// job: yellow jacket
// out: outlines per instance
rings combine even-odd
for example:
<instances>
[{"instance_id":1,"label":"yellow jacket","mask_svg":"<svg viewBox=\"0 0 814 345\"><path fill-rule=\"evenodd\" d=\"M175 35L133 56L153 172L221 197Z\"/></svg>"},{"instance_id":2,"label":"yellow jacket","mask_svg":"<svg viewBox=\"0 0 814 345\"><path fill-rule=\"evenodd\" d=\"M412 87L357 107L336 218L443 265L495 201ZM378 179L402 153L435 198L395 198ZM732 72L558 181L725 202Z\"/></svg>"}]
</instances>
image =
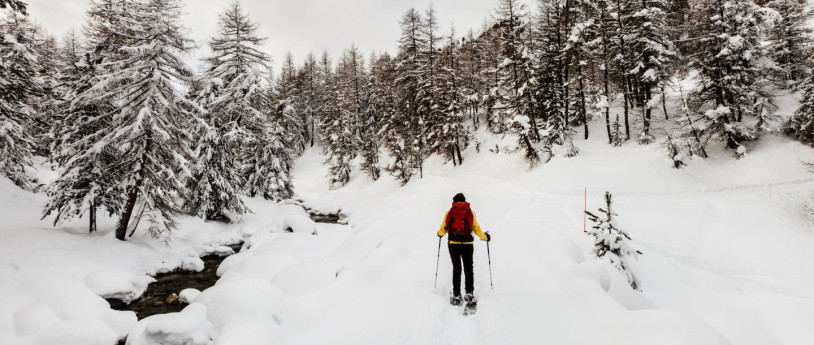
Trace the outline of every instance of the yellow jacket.
<instances>
[{"instance_id":1,"label":"yellow jacket","mask_svg":"<svg viewBox=\"0 0 814 345\"><path fill-rule=\"evenodd\" d=\"M471 225L472 229L477 236L483 241L487 241L487 237L482 231L476 218L473 213L473 224ZM448 210L442 219L442 223L437 233L439 237L441 237L447 234L446 225L447 227L446 221L449 210ZM450 244L473 244L473 242L465 242L449 241Z\"/></svg>"}]
</instances>

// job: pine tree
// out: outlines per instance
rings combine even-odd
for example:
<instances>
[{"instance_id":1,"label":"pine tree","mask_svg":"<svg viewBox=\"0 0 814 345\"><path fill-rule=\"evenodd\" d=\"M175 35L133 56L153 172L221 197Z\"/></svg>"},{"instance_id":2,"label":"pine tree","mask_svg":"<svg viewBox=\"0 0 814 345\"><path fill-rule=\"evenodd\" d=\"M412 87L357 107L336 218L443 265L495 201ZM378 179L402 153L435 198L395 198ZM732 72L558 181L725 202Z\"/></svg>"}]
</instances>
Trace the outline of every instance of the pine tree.
<instances>
[{"instance_id":1,"label":"pine tree","mask_svg":"<svg viewBox=\"0 0 814 345\"><path fill-rule=\"evenodd\" d=\"M629 259L641 254L642 253L632 247L628 243L631 239L629 235L618 227L615 217L619 216L612 209L612 197L610 192L605 192L605 208L599 208L598 215L585 211L588 217L594 224L588 234L594 237L594 253L597 257L606 259L627 277L628 282L633 289L638 289L638 282L630 270Z\"/></svg>"},{"instance_id":2,"label":"pine tree","mask_svg":"<svg viewBox=\"0 0 814 345\"><path fill-rule=\"evenodd\" d=\"M483 68L482 56L483 52L479 49L481 40L480 38L476 38L474 33L471 29L462 42L459 63L462 71L460 86L463 99L462 100L466 115L472 120L472 124L475 129L479 126L478 115L481 108L481 103L484 96L484 83L481 71Z\"/></svg>"},{"instance_id":3,"label":"pine tree","mask_svg":"<svg viewBox=\"0 0 814 345\"><path fill-rule=\"evenodd\" d=\"M97 209L104 209L112 216L120 213L123 202L124 191L120 184L123 171L117 166L118 150L110 146L95 151L94 146L103 137L110 134L111 114L114 108L110 99L97 99L73 102L81 95L89 91L95 80L102 74L100 61L96 60L103 51L97 47L97 53L84 52L75 33L71 32L66 38L62 53L63 69L60 73L62 86L66 88L63 97L66 101L57 126L53 128L55 139L53 158L60 166L62 171L57 179L49 185L46 191L50 199L43 211L43 218L55 213L54 226L59 225L70 219L88 214L89 233L97 230ZM90 20L105 20L92 15L96 8L92 7L89 13Z\"/></svg>"},{"instance_id":4,"label":"pine tree","mask_svg":"<svg viewBox=\"0 0 814 345\"><path fill-rule=\"evenodd\" d=\"M814 147L814 77L810 76L800 85L803 92L803 99L800 107L789 120L784 129L785 133L793 137L803 143Z\"/></svg>"},{"instance_id":5,"label":"pine tree","mask_svg":"<svg viewBox=\"0 0 814 345\"><path fill-rule=\"evenodd\" d=\"M381 176L380 155L381 140L380 129L382 117L386 114L392 114L393 104L390 90L379 78L383 72L375 72L376 69L386 68L389 55L384 59L380 59L373 53L370 58L370 67L363 84L363 108L361 113L358 143L362 160L361 167L374 182Z\"/></svg>"},{"instance_id":6,"label":"pine tree","mask_svg":"<svg viewBox=\"0 0 814 345\"><path fill-rule=\"evenodd\" d=\"M602 74L601 80L602 90L596 105L599 115L604 115L609 144L617 146L613 141L619 137L614 138L616 133L612 132L610 114L610 103L613 99L614 95L611 91L611 84L617 76L612 70L614 69L613 57L618 54L618 47L615 43L613 9L609 1L601 0L597 2L598 17L596 19L596 37L588 45L593 49L592 53L598 63L598 68ZM617 121L613 126L618 126L618 114L617 116ZM613 131L619 130L614 128Z\"/></svg>"},{"instance_id":7,"label":"pine tree","mask_svg":"<svg viewBox=\"0 0 814 345\"><path fill-rule=\"evenodd\" d=\"M122 172L119 183L127 195L121 217L116 229L116 238L124 240L132 218L146 217L148 235L167 240L175 224L173 216L181 211L178 199L186 195L186 183L190 141L189 134L186 130L197 117L188 110L196 108L177 87L178 82L191 82L192 71L182 62L180 55L191 50L192 42L181 34L180 17L180 6L177 0L151 0L143 2L125 3L112 12L116 26L111 28L120 39L113 55L106 56L102 66L104 73L93 80L93 85L74 101L83 104L92 104L101 100L112 98L117 100L109 118L103 129L86 136L87 140L93 140L93 150L113 150L118 152L116 165ZM107 117L99 116L92 121L104 121ZM137 204L141 205L138 214L133 214Z\"/></svg>"},{"instance_id":8,"label":"pine tree","mask_svg":"<svg viewBox=\"0 0 814 345\"><path fill-rule=\"evenodd\" d=\"M39 81L40 91L37 96L30 100L34 114L32 118L32 123L28 126L34 141L33 152L39 156L51 158L53 145L55 140L52 129L54 125L58 125L58 116L64 103L60 94L59 74L62 70L59 47L56 38L39 25L31 26L33 42L32 49L36 52L37 60L35 71L36 77Z\"/></svg>"},{"instance_id":9,"label":"pine tree","mask_svg":"<svg viewBox=\"0 0 814 345\"><path fill-rule=\"evenodd\" d=\"M359 122L363 108L361 84L362 80L363 64L362 58L355 46L351 46L343 55L338 64L332 89L336 99L336 111L326 114L324 125L322 132L325 137L325 149L327 154L326 163L329 167L329 179L331 186L344 185L350 180L351 162L356 156L358 151L358 144Z\"/></svg>"},{"instance_id":10,"label":"pine tree","mask_svg":"<svg viewBox=\"0 0 814 345\"><path fill-rule=\"evenodd\" d=\"M426 120L424 112L420 111L421 106L419 95L421 86L424 76L421 75L421 52L426 42L421 32L423 23L420 13L414 9L410 9L403 16L400 22L402 33L399 42L399 54L397 58L397 77L395 81L397 96L397 106L394 118L389 120L388 135L392 137L390 148L392 160L387 169L393 176L403 184L407 183L423 163L426 152L426 138L422 136L422 128Z\"/></svg>"},{"instance_id":11,"label":"pine tree","mask_svg":"<svg viewBox=\"0 0 814 345\"><path fill-rule=\"evenodd\" d=\"M610 136L611 140L610 144L613 146L621 146L625 138L621 130L620 119L618 113L615 120L611 126Z\"/></svg>"},{"instance_id":12,"label":"pine tree","mask_svg":"<svg viewBox=\"0 0 814 345\"><path fill-rule=\"evenodd\" d=\"M535 80L531 77L535 72L531 66L532 54L531 50L526 48L524 35L528 35L528 19L525 5L520 4L518 0L501 0L495 13L497 24L497 35L501 53L501 63L497 65L498 77L496 92L496 108L498 121L501 125L497 127L500 131L504 128L518 136L518 144L525 150L525 157L531 166L536 165L540 160L538 152L532 142L538 139L536 120L536 103L533 94L537 87Z\"/></svg>"},{"instance_id":13,"label":"pine tree","mask_svg":"<svg viewBox=\"0 0 814 345\"><path fill-rule=\"evenodd\" d=\"M654 136L650 133L652 109L661 98L655 95L660 94L669 81L670 75L668 67L678 56L674 45L670 38L668 15L666 11L669 3L665 0L641 0L631 4L629 17L630 29L627 39L630 54L633 59L630 72L634 82L638 104L642 107L643 121L642 131L639 136L639 143L646 144L654 141Z\"/></svg>"},{"instance_id":14,"label":"pine tree","mask_svg":"<svg viewBox=\"0 0 814 345\"><path fill-rule=\"evenodd\" d=\"M0 9L10 8L10 10L18 12L23 15L27 15L27 4L20 0L0 0Z\"/></svg>"},{"instance_id":15,"label":"pine tree","mask_svg":"<svg viewBox=\"0 0 814 345\"><path fill-rule=\"evenodd\" d=\"M468 138L467 128L464 123L465 96L461 87L462 79L458 76L461 65L458 55L459 47L453 26L446 45L439 56L440 64L439 79L438 83L439 107L441 116L437 125L442 129L439 133L439 151L448 160L452 160L454 165L462 164L463 160L461 153L462 148L467 144Z\"/></svg>"},{"instance_id":16,"label":"pine tree","mask_svg":"<svg viewBox=\"0 0 814 345\"><path fill-rule=\"evenodd\" d=\"M123 2L116 0L92 1L87 14L88 19L84 31L87 48L83 46L82 39L74 32L69 32L64 41L61 57L60 86L65 89L61 92L64 102L59 120L52 129L55 140L53 158L61 167L61 175L46 188L49 200L43 211L43 218L55 213L54 225L58 225L70 219L88 214L89 233L97 230L97 210L105 210L111 217L121 213L125 192L121 182L125 171L118 163L120 152L114 145L96 146L116 129L112 126L116 97L87 97L92 88L105 73L103 62L120 55L118 43L125 40L115 29L118 24L118 13L125 11Z\"/></svg>"},{"instance_id":17,"label":"pine tree","mask_svg":"<svg viewBox=\"0 0 814 345\"><path fill-rule=\"evenodd\" d=\"M301 91L297 82L296 69L292 55L289 51L284 58L280 75L277 82L277 86L274 90L275 94L270 97L275 100L276 106L276 121L283 129L286 139L285 145L293 149L295 155L300 155L304 150L307 142L305 126L306 120L300 112L300 99Z\"/></svg>"},{"instance_id":18,"label":"pine tree","mask_svg":"<svg viewBox=\"0 0 814 345\"><path fill-rule=\"evenodd\" d=\"M22 188L31 188L31 182L25 171L26 167L32 166L32 151L34 144L28 129L32 124L32 118L34 111L30 105L34 98L38 96L41 88L36 76L36 53L32 47L33 41L31 25L27 18L21 14L12 12L0 22L0 71L0 173ZM18 1L0 3L0 7L4 8L8 5L15 10L24 11L25 7Z\"/></svg>"},{"instance_id":19,"label":"pine tree","mask_svg":"<svg viewBox=\"0 0 814 345\"><path fill-rule=\"evenodd\" d=\"M309 53L302 68L300 69L299 74L302 83L300 109L305 126L304 127L305 137L313 148L317 136L316 129L317 129L318 117L317 109L319 109L320 85L320 78L318 64L313 54Z\"/></svg>"},{"instance_id":20,"label":"pine tree","mask_svg":"<svg viewBox=\"0 0 814 345\"><path fill-rule=\"evenodd\" d=\"M774 29L769 31L770 52L771 58L777 66L781 80L788 86L794 87L810 73L805 60L810 58L812 52L811 45L811 39L812 29L809 23L814 13L806 5L806 0L774 0L768 2L765 6L778 12L781 17L780 21L775 25Z\"/></svg>"},{"instance_id":21,"label":"pine tree","mask_svg":"<svg viewBox=\"0 0 814 345\"><path fill-rule=\"evenodd\" d=\"M541 117L544 121L541 137L543 150L547 152L549 160L552 156L553 145L568 145L568 156L576 155L579 151L573 144L571 137L572 131L569 126L569 119L573 106L569 89L569 78L570 64L569 56L565 53L568 43L568 36L572 31L567 9L570 4L565 1L551 1L539 0L538 5L538 17L534 28L535 56L538 61L535 77L539 84L539 92L538 96Z\"/></svg>"},{"instance_id":22,"label":"pine tree","mask_svg":"<svg viewBox=\"0 0 814 345\"><path fill-rule=\"evenodd\" d=\"M739 156L746 152L742 142L757 138L773 109L771 96L765 89L767 72L761 62L766 55L765 49L760 40L761 34L770 23L772 14L751 1L716 0L697 4L696 10L696 26L693 30L701 35L695 48L696 53L691 65L698 69L701 87L691 95L697 111L705 115L703 125L699 129L705 136L714 137L725 143L728 148L736 151ZM743 123L743 118L751 115L758 119L757 124L750 127Z\"/></svg>"}]
</instances>

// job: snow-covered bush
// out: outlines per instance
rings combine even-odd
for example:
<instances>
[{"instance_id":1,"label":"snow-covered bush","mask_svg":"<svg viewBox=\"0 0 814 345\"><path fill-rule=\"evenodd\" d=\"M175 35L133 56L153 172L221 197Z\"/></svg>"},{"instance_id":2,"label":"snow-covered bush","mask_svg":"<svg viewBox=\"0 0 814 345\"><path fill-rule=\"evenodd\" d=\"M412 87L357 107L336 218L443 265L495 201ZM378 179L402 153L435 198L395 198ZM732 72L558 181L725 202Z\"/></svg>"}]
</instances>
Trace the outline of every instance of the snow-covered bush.
<instances>
[{"instance_id":1,"label":"snow-covered bush","mask_svg":"<svg viewBox=\"0 0 814 345\"><path fill-rule=\"evenodd\" d=\"M587 233L594 237L594 254L600 258L606 259L624 274L632 288L638 289L638 284L628 264L628 259L633 258L642 253L630 246L628 242L632 239L622 230L618 228L614 217L619 215L612 211L612 197L610 192L605 192L605 198L606 208L599 208L598 210L601 216L585 211L589 218L594 224L591 230Z\"/></svg>"}]
</instances>

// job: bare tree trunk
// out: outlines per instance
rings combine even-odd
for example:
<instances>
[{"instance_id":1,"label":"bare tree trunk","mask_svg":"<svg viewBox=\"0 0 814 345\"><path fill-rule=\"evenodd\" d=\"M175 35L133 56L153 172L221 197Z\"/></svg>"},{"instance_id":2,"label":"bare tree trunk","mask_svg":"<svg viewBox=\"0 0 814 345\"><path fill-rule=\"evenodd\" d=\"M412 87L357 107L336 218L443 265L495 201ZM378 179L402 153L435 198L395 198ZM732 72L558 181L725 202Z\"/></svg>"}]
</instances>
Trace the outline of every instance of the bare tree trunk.
<instances>
[{"instance_id":1,"label":"bare tree trunk","mask_svg":"<svg viewBox=\"0 0 814 345\"><path fill-rule=\"evenodd\" d=\"M97 231L97 208L95 202L92 201L90 206L89 225L89 233L92 233Z\"/></svg>"},{"instance_id":2,"label":"bare tree trunk","mask_svg":"<svg viewBox=\"0 0 814 345\"><path fill-rule=\"evenodd\" d=\"M122 241L125 241L126 232L128 228L130 219L137 200L138 194L138 187L133 186L128 193L128 199L125 208L124 212L121 217L118 223L116 230L116 238Z\"/></svg>"},{"instance_id":3,"label":"bare tree trunk","mask_svg":"<svg viewBox=\"0 0 814 345\"><path fill-rule=\"evenodd\" d=\"M118 223L116 230L116 238L122 241L125 241L126 232L128 228L130 219L138 197L139 190L143 184L145 171L144 162L147 161L146 156L150 152L152 141L151 136L148 132L143 155L141 167L137 173L136 172L137 179L134 185L129 188L127 202L124 211Z\"/></svg>"}]
</instances>

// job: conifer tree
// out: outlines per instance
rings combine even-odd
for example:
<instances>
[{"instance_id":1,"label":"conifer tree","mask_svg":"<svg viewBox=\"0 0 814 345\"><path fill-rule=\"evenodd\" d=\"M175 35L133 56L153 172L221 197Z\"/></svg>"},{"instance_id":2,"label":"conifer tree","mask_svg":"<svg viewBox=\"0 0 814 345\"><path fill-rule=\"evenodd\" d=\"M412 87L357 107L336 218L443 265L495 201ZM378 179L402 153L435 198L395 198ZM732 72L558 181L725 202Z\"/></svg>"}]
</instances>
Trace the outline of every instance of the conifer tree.
<instances>
[{"instance_id":1,"label":"conifer tree","mask_svg":"<svg viewBox=\"0 0 814 345\"><path fill-rule=\"evenodd\" d=\"M51 158L53 145L55 140L52 128L58 126L59 120L58 116L64 103L60 94L59 75L62 70L59 47L56 38L39 25L34 25L30 28L33 41L32 48L35 52L37 57L35 72L36 78L38 79L40 92L30 100L34 114L32 118L32 122L28 127L34 140L33 152L39 156Z\"/></svg>"},{"instance_id":2,"label":"conifer tree","mask_svg":"<svg viewBox=\"0 0 814 345\"><path fill-rule=\"evenodd\" d=\"M12 11L17 12L23 15L27 15L27 4L20 0L0 0L0 9L4 9L8 8Z\"/></svg>"},{"instance_id":3,"label":"conifer tree","mask_svg":"<svg viewBox=\"0 0 814 345\"><path fill-rule=\"evenodd\" d=\"M533 166L539 162L539 154L532 142L538 140L536 121L536 100L532 95L537 86L532 76L535 72L531 66L532 52L526 47L524 35L528 35L528 27L527 8L517 0L500 0L495 14L497 23L497 34L501 55L501 63L497 65L498 77L496 92L496 103L495 108L499 125L498 130L504 129L518 135L518 145L524 149L526 160Z\"/></svg>"},{"instance_id":4,"label":"conifer tree","mask_svg":"<svg viewBox=\"0 0 814 345\"><path fill-rule=\"evenodd\" d=\"M0 66L0 174L8 178L19 187L26 188L32 187L24 169L32 164L32 151L34 143L28 128L32 123L34 110L30 105L34 98L38 96L41 88L36 75L36 52L33 48L33 33L28 18L19 13L12 12L0 21L0 55L2 59ZM0 8L10 7L15 10L24 11L25 7L22 3L15 1L1 3Z\"/></svg>"},{"instance_id":5,"label":"conifer tree","mask_svg":"<svg viewBox=\"0 0 814 345\"><path fill-rule=\"evenodd\" d=\"M462 148L466 145L468 138L467 128L464 124L464 97L461 87L462 80L459 76L460 64L458 56L459 48L453 27L448 38L447 43L439 55L440 65L438 88L439 106L441 116L437 125L441 129L439 133L439 149L441 154L456 165L462 164L463 160L461 153Z\"/></svg>"},{"instance_id":6,"label":"conifer tree","mask_svg":"<svg viewBox=\"0 0 814 345\"><path fill-rule=\"evenodd\" d=\"M691 95L694 104L698 104L697 111L705 115L703 126L699 129L708 137L713 137L725 143L726 147L736 151L739 156L746 152L742 143L748 140L756 139L773 110L772 97L765 89L767 72L761 62L766 55L765 49L760 40L761 35L771 22L771 12L757 5L752 1L715 0L696 4L696 27L694 31L701 35L695 48L696 53L691 65L698 69L701 87ZM743 117L752 116L758 118L757 125L750 127L743 123Z\"/></svg>"},{"instance_id":7,"label":"conifer tree","mask_svg":"<svg viewBox=\"0 0 814 345\"><path fill-rule=\"evenodd\" d=\"M421 31L423 23L420 13L414 9L410 9L402 17L400 22L402 33L399 42L399 55L397 59L397 77L395 81L397 96L397 110L394 114L394 118L389 121L388 130L393 142L390 146L392 159L391 164L386 168L393 176L403 184L407 183L423 163L426 152L426 138L421 135L421 128L426 120L424 112L420 111L421 106L419 95L421 84L424 78L421 74L421 52L426 43Z\"/></svg>"},{"instance_id":8,"label":"conifer tree","mask_svg":"<svg viewBox=\"0 0 814 345\"><path fill-rule=\"evenodd\" d=\"M148 235L168 241L171 230L175 227L174 215L182 211L177 200L187 194L185 183L188 176L190 136L186 130L197 117L188 110L196 108L178 88L176 84L191 81L192 71L182 61L180 55L191 50L192 41L183 36L180 24L180 5L177 0L149 0L142 2L126 3L111 13L117 26L111 28L120 38L114 54L106 56L102 66L104 73L93 80L93 85L74 100L85 105L109 98L118 100L115 104L103 129L85 137L93 141L93 150L113 150L118 152L116 164L121 171L119 184L126 194L121 217L116 229L116 238L123 240L133 218L146 217ZM93 121L106 121L106 117L98 116ZM134 213L137 203L141 206L138 214Z\"/></svg>"},{"instance_id":9,"label":"conifer tree","mask_svg":"<svg viewBox=\"0 0 814 345\"><path fill-rule=\"evenodd\" d=\"M630 9L630 30L627 37L633 66L630 72L635 81L637 98L643 112L642 129L638 141L644 144L652 142L654 138L650 131L652 109L661 98L657 96L669 81L670 74L667 69L672 62L677 59L677 53L673 43L670 39L668 16L666 10L669 3L665 0L641 0L633 3Z\"/></svg>"},{"instance_id":10,"label":"conifer tree","mask_svg":"<svg viewBox=\"0 0 814 345\"><path fill-rule=\"evenodd\" d=\"M125 39L115 30L126 3L116 0L93 0L87 13L88 21L84 28L84 41L74 32L70 31L64 40L61 57L60 85L65 90L61 92L65 103L62 108L59 121L52 129L55 140L53 159L61 166L61 174L46 190L50 200L43 209L43 218L54 213L54 226L73 218L88 215L89 233L97 230L97 210L104 210L111 216L120 214L124 203L125 192L122 183L124 173L123 166L117 164L120 153L115 145L95 146L115 130L112 124L117 99L113 97L90 97L91 89L105 73L103 62L121 55L118 45Z\"/></svg>"},{"instance_id":11,"label":"conifer tree","mask_svg":"<svg viewBox=\"0 0 814 345\"><path fill-rule=\"evenodd\" d=\"M606 259L627 277L628 282L633 289L638 289L638 283L629 266L629 259L634 258L642 253L632 247L628 243L631 239L627 233L618 227L615 217L619 215L612 211L612 196L610 192L606 192L604 198L605 204L605 208L599 208L598 215L586 211L587 216L594 224L588 234L594 237L594 253L597 257Z\"/></svg>"},{"instance_id":12,"label":"conifer tree","mask_svg":"<svg viewBox=\"0 0 814 345\"><path fill-rule=\"evenodd\" d=\"M781 80L788 86L794 87L810 73L806 62L811 56L812 51L811 47L812 41L811 35L813 30L810 25L810 21L814 12L807 6L806 0L771 0L765 6L776 11L780 16L780 20L775 24L774 29L768 32L768 40L770 44L769 53L773 61L777 66Z\"/></svg>"},{"instance_id":13,"label":"conifer tree","mask_svg":"<svg viewBox=\"0 0 814 345\"><path fill-rule=\"evenodd\" d=\"M381 120L384 113L391 114L393 105L390 89L379 78L382 73L375 73L375 69L386 68L386 59L381 59L373 53L370 58L370 67L363 82L362 109L359 124L359 135L358 142L361 159L361 168L369 177L375 181L381 176L380 156L381 138L380 132ZM385 58L389 59L389 55Z\"/></svg>"},{"instance_id":14,"label":"conifer tree","mask_svg":"<svg viewBox=\"0 0 814 345\"><path fill-rule=\"evenodd\" d=\"M810 76L800 85L803 92L803 99L800 107L789 120L784 129L785 133L793 137L803 143L814 147L814 77Z\"/></svg>"},{"instance_id":15,"label":"conifer tree","mask_svg":"<svg viewBox=\"0 0 814 345\"><path fill-rule=\"evenodd\" d=\"M285 145L293 149L294 155L300 155L304 150L306 143L305 118L299 113L300 105L301 91L297 81L296 68L292 54L289 51L284 58L280 75L278 79L274 93L271 97L276 102L275 111L276 122L282 127L285 134Z\"/></svg>"},{"instance_id":16,"label":"conifer tree","mask_svg":"<svg viewBox=\"0 0 814 345\"><path fill-rule=\"evenodd\" d=\"M459 65L462 72L460 85L464 109L466 109L465 113L472 121L472 125L476 128L479 126L478 115L481 108L480 106L484 96L483 92L484 84L482 77L483 61L482 56L483 52L479 48L481 39L476 37L471 28L461 44L460 52Z\"/></svg>"},{"instance_id":17,"label":"conifer tree","mask_svg":"<svg viewBox=\"0 0 814 345\"><path fill-rule=\"evenodd\" d=\"M360 113L364 109L361 100L361 71L363 62L357 50L354 46L345 51L337 66L332 91L336 98L336 110L327 114L322 131L325 138L326 163L329 167L329 179L331 186L343 186L350 180L351 162L357 155L357 149Z\"/></svg>"},{"instance_id":18,"label":"conifer tree","mask_svg":"<svg viewBox=\"0 0 814 345\"><path fill-rule=\"evenodd\" d=\"M319 110L320 78L318 64L313 54L309 53L302 68L299 72L299 76L302 84L301 94L300 111L304 120L304 129L305 137L312 148L314 146L317 134L316 132L318 120L317 108Z\"/></svg>"}]
</instances>

